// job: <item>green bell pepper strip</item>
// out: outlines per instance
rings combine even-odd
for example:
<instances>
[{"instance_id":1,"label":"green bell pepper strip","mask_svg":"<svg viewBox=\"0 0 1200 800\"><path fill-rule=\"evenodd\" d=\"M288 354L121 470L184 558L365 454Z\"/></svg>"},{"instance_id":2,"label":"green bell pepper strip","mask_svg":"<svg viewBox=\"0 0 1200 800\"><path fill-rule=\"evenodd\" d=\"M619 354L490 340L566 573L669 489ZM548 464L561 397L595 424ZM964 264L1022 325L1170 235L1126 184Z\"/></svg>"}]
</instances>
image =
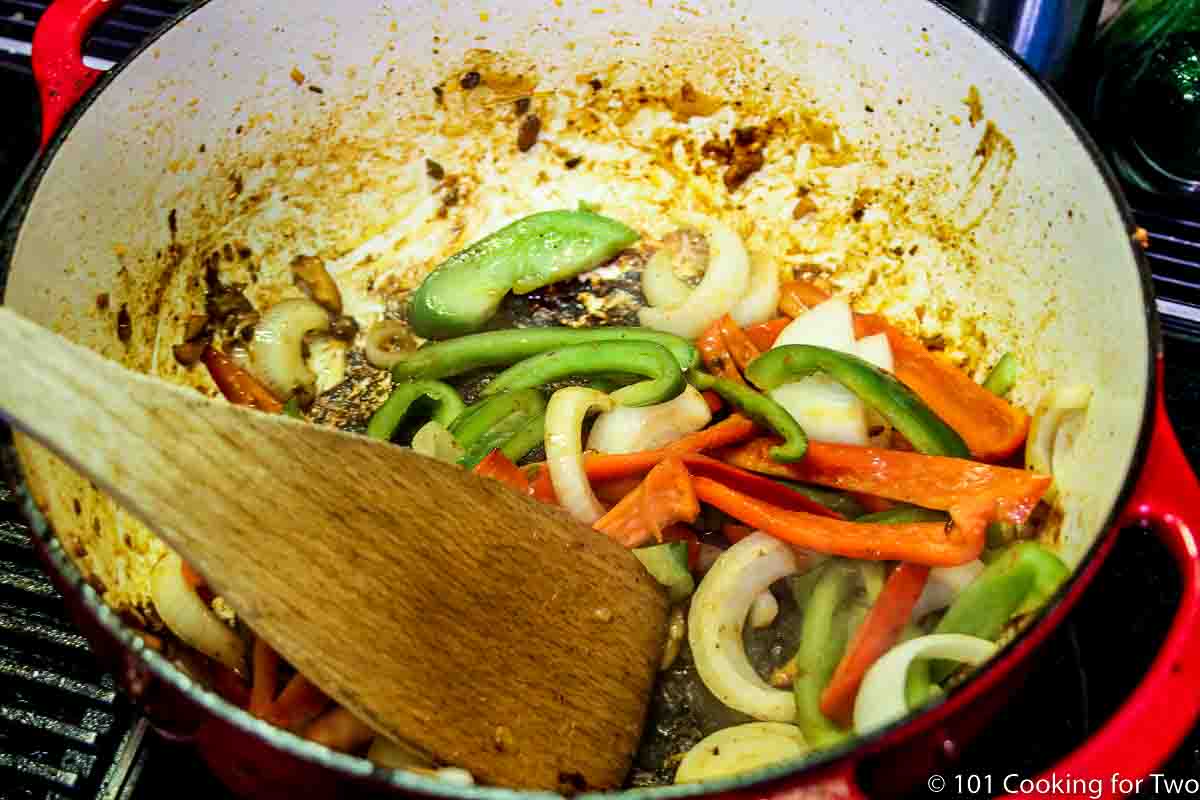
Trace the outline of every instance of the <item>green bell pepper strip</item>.
<instances>
[{"instance_id":1,"label":"green bell pepper strip","mask_svg":"<svg viewBox=\"0 0 1200 800\"><path fill-rule=\"evenodd\" d=\"M639 341L653 342L667 348L677 361L680 370L690 369L698 363L699 353L692 343L681 337L640 327L614 327L577 329L560 327L530 328L487 332L422 346L391 367L394 380L441 379L488 367L508 366L548 351L579 344Z\"/></svg>"},{"instance_id":2,"label":"green bell pepper strip","mask_svg":"<svg viewBox=\"0 0 1200 800\"><path fill-rule=\"evenodd\" d=\"M287 400L280 412L284 415L299 420L304 420L303 413L300 408L299 400L294 396Z\"/></svg>"},{"instance_id":3,"label":"green bell pepper strip","mask_svg":"<svg viewBox=\"0 0 1200 800\"><path fill-rule=\"evenodd\" d=\"M983 385L989 392L1001 397L1006 396L1013 388L1017 379L1019 365L1014 354L1010 352L1003 355L990 372Z\"/></svg>"},{"instance_id":4,"label":"green bell pepper strip","mask_svg":"<svg viewBox=\"0 0 1200 800\"><path fill-rule=\"evenodd\" d=\"M944 521L949 522L950 518L946 512L907 505L903 505L890 509L861 516L854 521L862 523L891 524L900 524Z\"/></svg>"},{"instance_id":5,"label":"green bell pepper strip","mask_svg":"<svg viewBox=\"0 0 1200 800\"><path fill-rule=\"evenodd\" d=\"M930 409L909 389L893 377L858 357L826 348L808 345L787 345L772 349L753 361L745 372L747 379L762 390L768 391L781 385L799 380L816 372L825 373L844 386L881 415L912 444L915 449L924 454L968 458L970 453L962 438Z\"/></svg>"},{"instance_id":6,"label":"green bell pepper strip","mask_svg":"<svg viewBox=\"0 0 1200 800\"><path fill-rule=\"evenodd\" d=\"M542 412L532 417L507 440L500 447L501 452L512 462L516 463L544 441L546 414Z\"/></svg>"},{"instance_id":7,"label":"green bell pepper strip","mask_svg":"<svg viewBox=\"0 0 1200 800\"><path fill-rule=\"evenodd\" d=\"M805 432L788 411L775 400L746 386L724 378L715 377L694 369L688 372L688 381L700 391L713 391L731 405L764 428L771 430L784 439L784 443L770 447L770 455L775 461L783 463L795 462L803 458L807 450L808 441Z\"/></svg>"},{"instance_id":8,"label":"green bell pepper strip","mask_svg":"<svg viewBox=\"0 0 1200 800\"><path fill-rule=\"evenodd\" d=\"M536 420L540 417L544 420L546 400L542 392L532 389L499 395L481 400L465 410L449 429L464 450L464 455L460 463L467 468L472 468L495 448L503 448L512 438L523 434L526 442L530 437L526 428L532 424L536 427ZM519 449L522 440L518 440L509 450Z\"/></svg>"},{"instance_id":9,"label":"green bell pepper strip","mask_svg":"<svg viewBox=\"0 0 1200 800\"><path fill-rule=\"evenodd\" d=\"M435 403L432 419L447 427L464 411L465 406L457 391L453 387L438 381L427 380L401 383L394 388L386 401L372 416L368 424L367 436L388 442L409 413L414 403L421 398L428 398Z\"/></svg>"},{"instance_id":10,"label":"green bell pepper strip","mask_svg":"<svg viewBox=\"0 0 1200 800\"><path fill-rule=\"evenodd\" d=\"M602 264L638 240L639 234L619 221L585 210L559 210L538 213L525 217L478 241L447 259L425 278L410 300L408 320L415 333L426 338L443 339L477 332L493 317L508 292L524 293L573 276Z\"/></svg>"},{"instance_id":11,"label":"green bell pepper strip","mask_svg":"<svg viewBox=\"0 0 1200 800\"><path fill-rule=\"evenodd\" d=\"M777 478L770 478L774 482L784 486L802 495L815 502L840 514L847 519L856 520L867 512L860 503L851 495L841 492L800 482Z\"/></svg>"},{"instance_id":12,"label":"green bell pepper strip","mask_svg":"<svg viewBox=\"0 0 1200 800\"><path fill-rule=\"evenodd\" d=\"M573 376L622 371L635 373L650 379L616 390L610 395L618 405L636 407L654 405L673 399L685 389L686 382L676 360L666 348L652 342L638 341L613 341L568 346L526 359L503 372L484 388L480 396L487 397L501 393L537 387Z\"/></svg>"},{"instance_id":13,"label":"green bell pepper strip","mask_svg":"<svg viewBox=\"0 0 1200 800\"><path fill-rule=\"evenodd\" d=\"M993 560L979 576L961 592L934 629L934 633L959 633L995 641L1013 617L1033 611L1046 601L1069 576L1070 571L1057 555L1035 542L1018 542ZM910 706L919 705L928 695L931 684L939 683L951 674L957 666L954 662L936 661L919 661L910 670L906 692Z\"/></svg>"},{"instance_id":14,"label":"green bell pepper strip","mask_svg":"<svg viewBox=\"0 0 1200 800\"><path fill-rule=\"evenodd\" d=\"M846 647L849 635L846 616L838 616L839 609L852 594L857 582L855 571L843 562L836 561L823 569L804 608L800 645L795 658L799 668L793 688L797 713L797 723L809 745L818 749L832 746L851 735L826 718L820 709L820 695L831 678Z\"/></svg>"}]
</instances>

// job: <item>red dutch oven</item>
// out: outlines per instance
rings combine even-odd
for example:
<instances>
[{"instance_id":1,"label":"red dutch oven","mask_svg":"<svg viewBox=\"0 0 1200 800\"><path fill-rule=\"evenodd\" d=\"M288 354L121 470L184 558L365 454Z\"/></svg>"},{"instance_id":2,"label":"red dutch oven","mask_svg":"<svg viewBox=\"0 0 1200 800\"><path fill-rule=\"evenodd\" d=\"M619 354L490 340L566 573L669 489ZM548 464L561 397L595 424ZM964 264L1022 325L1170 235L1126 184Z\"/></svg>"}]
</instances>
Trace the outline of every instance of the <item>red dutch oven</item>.
<instances>
[{"instance_id":1,"label":"red dutch oven","mask_svg":"<svg viewBox=\"0 0 1200 800\"><path fill-rule=\"evenodd\" d=\"M1104 726L1046 773L993 789L1060 796L1109 796L1162 763L1196 722L1200 700L1200 555L1188 518L1200 512L1200 489L1171 429L1162 401L1162 360L1149 275L1115 179L1088 137L1061 103L1012 57L944 8L926 0L740 2L520 2L504 4L353 3L332 19L321 0L215 0L187 10L153 41L105 75L82 65L81 48L89 29L114 5L106 0L57 0L36 29L33 60L43 102L45 150L8 206L0 259L7 276L5 304L129 366L173 377L158 353L178 339L175 293L186 294L190 243L180 235L208 214L252 213L219 208L233 169L246 181L276 153L321 144L300 131L328 138L381 128L430 99L428 89L481 52L520 51L539 76L538 94L619 58L622 69L651 76L673 71L697 83L740 80L722 67L748 49L778 75L796 77L835 116L848 138L874 143L895 156L880 169L904 163L944 175L976 257L955 304L997 324L1028 373L1027 401L1060 384L1085 383L1095 391L1087 418L1057 476L1064 516L1060 545L1075 575L1018 639L941 702L887 728L809 760L718 783L654 791L661 795L766 798L899 794L933 775L952 775L954 755L1019 689L1035 654L1089 585L1124 526L1152 526L1174 553L1182 578L1182 601L1161 650L1134 693ZM115 570L97 543L100 525L125 525L119 513L58 461L17 437L36 545L95 651L163 734L192 742L215 773L246 798L355 797L397 793L489 798L516 796L494 788L458 789L326 749L258 721L194 681L142 642L128 618L104 599ZM346 197L324 197L332 215ZM1001 149L1008 157L998 168L988 157Z\"/></svg>"}]
</instances>

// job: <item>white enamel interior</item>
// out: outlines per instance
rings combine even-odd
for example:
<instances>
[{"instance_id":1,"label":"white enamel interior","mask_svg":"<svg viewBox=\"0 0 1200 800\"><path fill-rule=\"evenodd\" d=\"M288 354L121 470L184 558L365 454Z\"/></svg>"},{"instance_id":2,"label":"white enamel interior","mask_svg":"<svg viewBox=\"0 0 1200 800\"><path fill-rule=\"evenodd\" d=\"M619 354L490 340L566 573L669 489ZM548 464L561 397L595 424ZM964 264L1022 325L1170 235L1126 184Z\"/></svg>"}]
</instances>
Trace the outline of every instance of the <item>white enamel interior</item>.
<instances>
[{"instance_id":1,"label":"white enamel interior","mask_svg":"<svg viewBox=\"0 0 1200 800\"><path fill-rule=\"evenodd\" d=\"M1065 556L1076 562L1099 534L1130 471L1141 426L1151 350L1141 280L1118 206L1084 146L1053 104L1007 59L929 0L845 3L841 0L638 2L631 0L400 3L354 2L334 15L325 0L218 0L198 9L127 65L89 106L45 169L20 232L5 301L13 308L142 370L154 367L154 347L124 347L115 336L115 308L128 301L138 336L156 334L154 288L186 280L191 276L146 274L146 261L126 257L130 252L168 247L167 209L178 207L182 225L191 213L188 188L210 173L223 154L268 146L278 132L323 115L321 103L347 102L358 94L360 112L405 113L417 88L437 83L471 47L524 51L552 74L570 75L592 61L616 56L653 63L655 35L664 30L693 33L695 52L705 53L710 35L737 36L756 46L771 64L802 77L835 113L846 134L897 149L914 143L913 156L954 164L961 194L969 179L969 166L983 127L964 123L969 87L977 86L988 119L1011 141L1017 155L1003 190L974 230L979 249L967 304L984 308L1023 365L1018 398L1031 408L1047 387L1079 381L1096 387L1085 429L1058 477L1067 512L1063 538ZM29 451L34 488L60 532L87 524L69 508L88 488ZM324 94L296 90L292 69L320 78ZM97 312L96 297L111 291L110 308ZM364 124L349 113L345 124Z\"/></svg>"}]
</instances>

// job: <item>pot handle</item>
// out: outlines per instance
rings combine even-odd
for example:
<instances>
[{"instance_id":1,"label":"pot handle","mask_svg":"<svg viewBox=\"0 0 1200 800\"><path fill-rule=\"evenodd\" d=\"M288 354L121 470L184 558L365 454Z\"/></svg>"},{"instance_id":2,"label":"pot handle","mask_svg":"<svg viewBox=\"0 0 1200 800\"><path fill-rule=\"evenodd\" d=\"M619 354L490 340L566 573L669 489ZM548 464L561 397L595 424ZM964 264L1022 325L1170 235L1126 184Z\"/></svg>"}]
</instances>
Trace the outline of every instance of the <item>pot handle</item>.
<instances>
[{"instance_id":1,"label":"pot handle","mask_svg":"<svg viewBox=\"0 0 1200 800\"><path fill-rule=\"evenodd\" d=\"M82 50L90 29L104 16L117 7L117 0L54 0L40 18L34 33L32 51L32 66L40 97L42 110L42 124L41 147L45 148L64 118L104 72L84 65Z\"/></svg>"},{"instance_id":2,"label":"pot handle","mask_svg":"<svg viewBox=\"0 0 1200 800\"><path fill-rule=\"evenodd\" d=\"M1120 796L1134 792L1133 783L1146 777L1169 758L1200 717L1200 694L1195 690L1200 670L1200 554L1196 537L1200 530L1200 485L1170 425L1163 397L1163 360L1160 354L1157 364L1157 388L1153 431L1147 458L1130 502L1121 519L1121 527L1140 524L1154 529L1173 554L1180 572L1182 598L1161 649L1137 688L1115 714L1085 743L1035 779L1058 780L1060 788L1067 778L1101 782L1102 792L1094 792L1077 783L1080 794L1070 792L1071 783L1064 795L1090 798Z\"/></svg>"}]
</instances>

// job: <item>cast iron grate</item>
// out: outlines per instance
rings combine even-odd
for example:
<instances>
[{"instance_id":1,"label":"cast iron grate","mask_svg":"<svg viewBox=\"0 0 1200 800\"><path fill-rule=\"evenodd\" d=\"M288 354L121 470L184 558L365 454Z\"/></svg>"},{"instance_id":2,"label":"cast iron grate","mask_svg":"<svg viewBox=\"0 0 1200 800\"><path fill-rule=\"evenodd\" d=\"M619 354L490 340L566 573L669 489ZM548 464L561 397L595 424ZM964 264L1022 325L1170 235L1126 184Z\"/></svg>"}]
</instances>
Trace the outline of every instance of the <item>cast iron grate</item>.
<instances>
[{"instance_id":1,"label":"cast iron grate","mask_svg":"<svg viewBox=\"0 0 1200 800\"><path fill-rule=\"evenodd\" d=\"M113 679L96 665L84 638L78 634L64 613L61 597L40 568L28 538L28 530L6 478L0 474L0 800L120 800L128 795L140 768L140 746L145 727L116 688Z\"/></svg>"},{"instance_id":2,"label":"cast iron grate","mask_svg":"<svg viewBox=\"0 0 1200 800\"><path fill-rule=\"evenodd\" d=\"M149 35L181 10L190 4L189 0L134 0L133 2L115 3L115 9L93 32L85 46L85 55L97 60L111 63L121 60ZM0 0L0 50L5 50L3 39L26 44L32 41L33 30L49 2L45 0ZM98 63L94 66L106 66Z\"/></svg>"}]
</instances>

